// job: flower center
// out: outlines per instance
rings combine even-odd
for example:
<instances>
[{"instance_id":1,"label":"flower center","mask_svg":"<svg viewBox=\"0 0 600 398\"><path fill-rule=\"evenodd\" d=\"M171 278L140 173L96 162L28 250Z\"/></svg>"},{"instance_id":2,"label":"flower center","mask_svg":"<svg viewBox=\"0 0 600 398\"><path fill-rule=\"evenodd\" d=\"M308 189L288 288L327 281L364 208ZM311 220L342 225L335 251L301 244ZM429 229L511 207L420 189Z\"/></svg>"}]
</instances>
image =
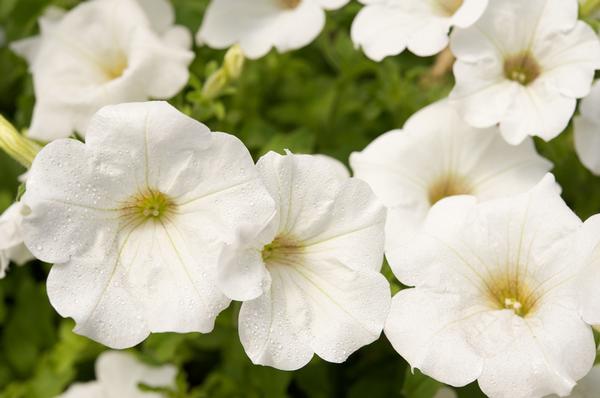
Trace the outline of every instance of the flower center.
<instances>
[{"instance_id":1,"label":"flower center","mask_svg":"<svg viewBox=\"0 0 600 398\"><path fill-rule=\"evenodd\" d=\"M447 16L451 16L454 15L463 4L464 0L438 0L438 2L437 2L442 13L443 14Z\"/></svg>"},{"instance_id":2,"label":"flower center","mask_svg":"<svg viewBox=\"0 0 600 398\"><path fill-rule=\"evenodd\" d=\"M128 220L132 220L140 222L151 221L159 221L170 215L176 208L176 206L170 197L159 191L153 189L149 189L139 193L130 198L122 208L123 216Z\"/></svg>"},{"instance_id":3,"label":"flower center","mask_svg":"<svg viewBox=\"0 0 600 398\"><path fill-rule=\"evenodd\" d=\"M300 4L302 0L276 0L282 8L290 10L297 8Z\"/></svg>"},{"instance_id":4,"label":"flower center","mask_svg":"<svg viewBox=\"0 0 600 398\"><path fill-rule=\"evenodd\" d=\"M472 193L472 189L464 178L455 174L448 174L437 179L434 183L430 185L428 193L428 199L431 206L443 199L451 196L460 195L467 195Z\"/></svg>"},{"instance_id":5,"label":"flower center","mask_svg":"<svg viewBox=\"0 0 600 398\"><path fill-rule=\"evenodd\" d=\"M284 237L277 237L269 244L265 245L262 251L262 258L266 265L280 264L287 265L294 265L293 257L302 253L303 247L296 242L295 240Z\"/></svg>"},{"instance_id":6,"label":"flower center","mask_svg":"<svg viewBox=\"0 0 600 398\"><path fill-rule=\"evenodd\" d=\"M492 278L486 286L488 298L492 308L503 310L505 309L513 311L515 315L522 317L526 317L530 312L534 310L536 305L540 298L541 292L531 289L529 284L524 280L523 276L513 276L503 275L496 278Z\"/></svg>"},{"instance_id":7,"label":"flower center","mask_svg":"<svg viewBox=\"0 0 600 398\"><path fill-rule=\"evenodd\" d=\"M102 66L102 70L108 81L116 79L122 76L124 72L128 66L128 62L127 58L123 52L119 51L114 57L103 65Z\"/></svg>"},{"instance_id":8,"label":"flower center","mask_svg":"<svg viewBox=\"0 0 600 398\"><path fill-rule=\"evenodd\" d=\"M531 54L526 52L506 58L504 64L504 75L509 79L517 82L522 85L527 86L538 78L541 73L541 68L537 61Z\"/></svg>"}]
</instances>

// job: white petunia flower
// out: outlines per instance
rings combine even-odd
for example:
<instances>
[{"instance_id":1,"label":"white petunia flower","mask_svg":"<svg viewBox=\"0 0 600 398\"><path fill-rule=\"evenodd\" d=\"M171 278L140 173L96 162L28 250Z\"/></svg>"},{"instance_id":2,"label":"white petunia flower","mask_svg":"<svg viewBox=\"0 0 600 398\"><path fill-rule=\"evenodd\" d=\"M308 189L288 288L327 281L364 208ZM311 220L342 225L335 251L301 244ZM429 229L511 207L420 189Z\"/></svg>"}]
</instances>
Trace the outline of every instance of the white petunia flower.
<instances>
[{"instance_id":1,"label":"white petunia flower","mask_svg":"<svg viewBox=\"0 0 600 398\"><path fill-rule=\"evenodd\" d=\"M454 26L465 28L471 26L483 14L489 0L358 0L366 6L357 15L352 25L351 35L354 43L357 47L361 47L367 56L375 61L379 61L388 56L400 54L406 49L420 56L431 56L443 50L448 44L448 36L450 29Z\"/></svg>"},{"instance_id":2,"label":"white petunia flower","mask_svg":"<svg viewBox=\"0 0 600 398\"><path fill-rule=\"evenodd\" d=\"M11 260L18 265L23 265L34 258L27 248L25 248L21 224L23 217L21 213L22 208L22 204L18 202L10 206L0 217L0 279L5 277L5 274Z\"/></svg>"},{"instance_id":3,"label":"white petunia flower","mask_svg":"<svg viewBox=\"0 0 600 398\"><path fill-rule=\"evenodd\" d=\"M590 95L583 99L580 106L580 115L576 116L574 120L574 136L576 153L583 164L594 174L600 175L600 80L593 85Z\"/></svg>"},{"instance_id":4,"label":"white petunia flower","mask_svg":"<svg viewBox=\"0 0 600 398\"><path fill-rule=\"evenodd\" d=\"M68 12L52 8L39 20L41 36L13 43L11 48L27 59L33 76L36 101L29 135L33 138L45 141L67 137L76 132L85 136L91 116L103 106L152 98L167 99L178 93L188 81L188 66L193 58L190 33L184 27L174 26L174 10L167 0L91 0L83 3Z\"/></svg>"},{"instance_id":5,"label":"white petunia flower","mask_svg":"<svg viewBox=\"0 0 600 398\"><path fill-rule=\"evenodd\" d=\"M571 211L557 193L554 178L549 175L530 191L517 196L479 203L475 197L462 196L441 201L432 208L422 231L405 253L402 282L417 287L400 291L394 298L385 329L386 335L396 350L414 367L442 382L455 386L462 386L477 380L483 392L492 398L537 398L551 394L568 395L578 380L588 373L594 362L596 351L592 330L580 317L577 306L577 277L582 265L575 259L574 248L581 222Z\"/></svg>"},{"instance_id":6,"label":"white petunia flower","mask_svg":"<svg viewBox=\"0 0 600 398\"><path fill-rule=\"evenodd\" d=\"M250 1L228 0L212 0L207 9L201 26L196 37L198 43L207 45L213 48L225 48L238 43L247 57L253 59L259 58L265 55L274 47L280 52L284 52L301 48L312 42L322 30L325 24L325 10L337 9L347 4L349 0L254 0Z\"/></svg>"},{"instance_id":7,"label":"white petunia flower","mask_svg":"<svg viewBox=\"0 0 600 398\"><path fill-rule=\"evenodd\" d=\"M443 198L456 195L472 195L483 201L524 192L538 183L551 168L551 163L538 155L530 138L515 148L501 138L497 128L475 129L466 124L446 101L440 101L421 110L407 121L402 131L392 131L382 135L361 152L351 154L350 161L355 176L368 182L376 194L388 209L386 225L386 256L394 269L398 263L396 257L402 253L404 244L412 244L412 236L420 228L432 206Z\"/></svg>"},{"instance_id":8,"label":"white petunia flower","mask_svg":"<svg viewBox=\"0 0 600 398\"><path fill-rule=\"evenodd\" d=\"M217 314L230 303L217 287L217 263L222 244L236 237L241 220L257 229L273 216L274 204L260 179L249 152L237 138L223 133L212 133L203 125L187 117L165 102L148 102L107 106L97 113L90 123L85 144L69 139L55 141L46 146L34 160L22 201L27 211L23 223L26 244L37 258L54 264L47 282L48 295L53 306L62 316L75 318L75 331L114 348L132 347L147 337L150 332L210 332Z\"/></svg>"},{"instance_id":9,"label":"white petunia flower","mask_svg":"<svg viewBox=\"0 0 600 398\"><path fill-rule=\"evenodd\" d=\"M497 0L490 3L483 15L475 25L466 29L455 29L451 36L451 48L457 59L454 68L456 83L450 97L468 123L477 127L488 127L499 123L502 134L509 143L518 144L528 136L538 136L548 141L560 134L567 126L574 112L577 99L584 97L589 93L595 70L600 68L600 41L592 29L585 23L577 20L578 7L577 0Z\"/></svg>"},{"instance_id":10,"label":"white petunia flower","mask_svg":"<svg viewBox=\"0 0 600 398\"><path fill-rule=\"evenodd\" d=\"M144 384L151 387L175 387L175 382L177 370L174 366L166 365L159 367L154 367L143 364L132 355L124 352L108 351L101 354L96 361L96 374L97 380L84 383L76 383L57 398L162 398L163 394L142 391L138 384Z\"/></svg>"},{"instance_id":11,"label":"white petunia flower","mask_svg":"<svg viewBox=\"0 0 600 398\"><path fill-rule=\"evenodd\" d=\"M243 303L239 317L240 338L247 354L255 364L269 365L284 370L295 370L307 364L315 353L329 362L343 362L357 349L378 339L389 309L390 291L388 282L380 273L383 254L383 230L385 213L366 183L349 177L347 170L338 162L323 156L298 155L288 154L284 156L271 152L259 159L258 166L262 179L276 202L277 214L262 230L248 229L242 234L222 269L224 290L232 299L245 300L256 296L256 291L265 291L261 297ZM238 280L228 275L239 275Z\"/></svg>"}]
</instances>

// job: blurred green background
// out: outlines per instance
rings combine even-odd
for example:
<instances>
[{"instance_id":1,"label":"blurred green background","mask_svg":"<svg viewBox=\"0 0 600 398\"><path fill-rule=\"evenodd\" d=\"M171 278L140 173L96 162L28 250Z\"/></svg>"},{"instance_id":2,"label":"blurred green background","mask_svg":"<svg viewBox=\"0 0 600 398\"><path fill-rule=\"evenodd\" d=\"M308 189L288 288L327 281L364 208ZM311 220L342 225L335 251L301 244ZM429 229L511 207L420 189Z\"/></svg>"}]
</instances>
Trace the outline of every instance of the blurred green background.
<instances>
[{"instance_id":1,"label":"blurred green background","mask_svg":"<svg viewBox=\"0 0 600 398\"><path fill-rule=\"evenodd\" d=\"M401 126L412 113L448 94L453 84L451 73L435 77L430 72L436 58L419 58L407 53L376 64L354 49L349 37L350 24L361 5L353 2L342 10L330 12L326 28L316 41L307 48L283 55L272 53L259 61L247 61L242 77L216 100L208 102L201 94L202 84L222 62L224 51L196 48L196 59L191 67L192 76L186 89L170 102L213 129L234 133L246 144L256 158L270 150L328 154L346 163L350 153L363 148L378 135ZM285 372L250 364L239 342L236 327L239 305L235 303L219 316L215 330L210 335L155 334L133 350L148 363L173 363L180 368L178 388L168 394L179 398L272 397L387 397L432 398L440 385L429 378L411 372L407 364L392 348L384 336L377 342L358 351L345 364L329 364L316 357L307 367L295 372ZM31 398L56 396L73 382L94 379L94 360L105 348L71 332L73 321L61 319L50 306L44 289L49 264L33 263L23 267L12 267L0 284L0 398ZM585 170L573 152L572 133L570 128L551 143L537 142L539 151L553 162L566 202L584 219L600 210L600 180ZM0 49L0 113L21 128L28 127L34 102L32 82L25 63L4 45ZM77 0L0 0L0 27L5 31L8 42L37 33L37 19L49 4L70 8L77 4ZM17 178L24 170L4 154L0 154L0 210L4 210L15 198L18 186ZM194 34L199 26L208 0L173 0L178 23L188 26ZM460 398L483 397L476 384L457 390ZM396 292L399 288L386 266L384 270Z\"/></svg>"}]
</instances>

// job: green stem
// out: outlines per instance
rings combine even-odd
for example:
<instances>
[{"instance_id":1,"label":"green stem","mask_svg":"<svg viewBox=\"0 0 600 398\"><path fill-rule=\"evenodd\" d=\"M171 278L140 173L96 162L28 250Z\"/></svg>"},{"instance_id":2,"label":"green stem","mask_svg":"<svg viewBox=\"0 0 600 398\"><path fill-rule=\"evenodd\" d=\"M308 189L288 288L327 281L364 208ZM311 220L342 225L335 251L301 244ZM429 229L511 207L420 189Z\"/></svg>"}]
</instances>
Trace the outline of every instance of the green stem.
<instances>
[{"instance_id":1,"label":"green stem","mask_svg":"<svg viewBox=\"0 0 600 398\"><path fill-rule=\"evenodd\" d=\"M580 14L582 18L590 17L592 15L598 10L600 9L600 0L587 0L581 5L580 10Z\"/></svg>"},{"instance_id":2,"label":"green stem","mask_svg":"<svg viewBox=\"0 0 600 398\"><path fill-rule=\"evenodd\" d=\"M19 133L16 128L1 115L0 116L0 148L6 152L10 156L26 168L30 168L35 157L41 149L40 145Z\"/></svg>"}]
</instances>

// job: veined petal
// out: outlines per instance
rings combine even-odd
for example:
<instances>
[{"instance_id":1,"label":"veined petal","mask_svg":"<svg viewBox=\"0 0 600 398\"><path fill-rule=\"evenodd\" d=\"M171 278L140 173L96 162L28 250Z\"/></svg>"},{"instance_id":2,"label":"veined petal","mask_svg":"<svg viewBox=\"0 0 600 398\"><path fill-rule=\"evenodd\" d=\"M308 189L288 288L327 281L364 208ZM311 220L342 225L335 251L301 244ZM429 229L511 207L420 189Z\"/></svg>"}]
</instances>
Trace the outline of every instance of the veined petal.
<instances>
[{"instance_id":1,"label":"veined petal","mask_svg":"<svg viewBox=\"0 0 600 398\"><path fill-rule=\"evenodd\" d=\"M468 342L463 323L468 325L474 322L473 318L478 316L477 309L470 309L456 297L448 294L444 295L419 289L408 289L399 292L393 299L390 313L386 322L385 333L395 349L408 361L411 366L440 381L455 386L463 386L477 379L481 373L484 361Z\"/></svg>"}]
</instances>

